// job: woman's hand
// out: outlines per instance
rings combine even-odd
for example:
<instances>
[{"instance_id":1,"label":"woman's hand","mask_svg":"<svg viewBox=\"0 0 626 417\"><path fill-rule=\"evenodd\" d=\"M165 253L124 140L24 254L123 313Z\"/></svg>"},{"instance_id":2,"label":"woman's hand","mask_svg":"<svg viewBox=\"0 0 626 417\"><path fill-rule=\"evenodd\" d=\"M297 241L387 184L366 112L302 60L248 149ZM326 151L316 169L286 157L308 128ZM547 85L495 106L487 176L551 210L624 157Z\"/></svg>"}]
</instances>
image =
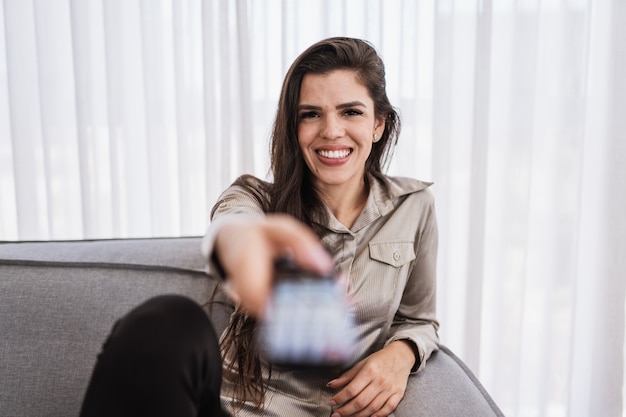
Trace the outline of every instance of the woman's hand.
<instances>
[{"instance_id":1,"label":"woman's hand","mask_svg":"<svg viewBox=\"0 0 626 417\"><path fill-rule=\"evenodd\" d=\"M384 348L359 362L352 368L336 379L328 383L329 387L341 390L331 398L331 406L339 405L331 417L370 417L380 417L387 416L393 412L403 397L406 389L409 374L415 362L415 354L409 344L404 341L394 341Z\"/></svg>"},{"instance_id":2,"label":"woman's hand","mask_svg":"<svg viewBox=\"0 0 626 417\"><path fill-rule=\"evenodd\" d=\"M291 256L296 264L303 268L322 274L329 274L333 269L333 260L323 247L314 232L302 223L289 216L276 214L257 218L236 219L222 226L216 238L215 249L220 263L227 275L231 288L236 294L243 309L258 317L262 317L271 289L275 261L286 255Z\"/></svg>"}]
</instances>

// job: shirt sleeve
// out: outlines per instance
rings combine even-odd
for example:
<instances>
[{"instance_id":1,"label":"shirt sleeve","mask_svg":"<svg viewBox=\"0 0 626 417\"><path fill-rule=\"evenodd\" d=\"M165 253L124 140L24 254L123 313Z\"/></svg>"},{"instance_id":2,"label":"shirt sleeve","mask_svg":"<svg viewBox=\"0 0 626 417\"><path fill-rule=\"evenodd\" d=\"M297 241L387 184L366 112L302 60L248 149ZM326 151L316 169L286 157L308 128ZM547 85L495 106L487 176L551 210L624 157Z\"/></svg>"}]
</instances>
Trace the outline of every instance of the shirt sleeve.
<instances>
[{"instance_id":1,"label":"shirt sleeve","mask_svg":"<svg viewBox=\"0 0 626 417\"><path fill-rule=\"evenodd\" d=\"M416 257L413 263L402 297L400 305L395 315L390 331L390 337L386 340L385 345L397 340L406 340L413 344L417 352L416 363L411 372L416 372L424 368L426 361L433 351L437 350L439 341L437 332L439 324L436 318L436 266L438 235L433 199L431 198L427 211L422 217L421 223L416 237Z\"/></svg>"},{"instance_id":2,"label":"shirt sleeve","mask_svg":"<svg viewBox=\"0 0 626 417\"><path fill-rule=\"evenodd\" d=\"M224 226L233 221L240 221L242 218L263 216L264 212L258 199L250 191L239 185L232 185L222 193L217 202L211 210L211 222L201 242L201 250L206 262L206 273L220 279L225 279L225 274L215 254L215 240L218 233Z\"/></svg>"}]
</instances>

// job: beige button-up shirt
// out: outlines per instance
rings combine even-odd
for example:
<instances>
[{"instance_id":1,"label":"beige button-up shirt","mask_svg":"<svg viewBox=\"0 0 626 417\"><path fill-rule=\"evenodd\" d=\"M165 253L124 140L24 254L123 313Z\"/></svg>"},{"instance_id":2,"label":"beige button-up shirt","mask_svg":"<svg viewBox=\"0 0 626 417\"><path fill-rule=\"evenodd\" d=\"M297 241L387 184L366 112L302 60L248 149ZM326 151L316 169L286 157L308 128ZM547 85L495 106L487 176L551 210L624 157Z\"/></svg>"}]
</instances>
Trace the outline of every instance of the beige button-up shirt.
<instances>
[{"instance_id":1,"label":"beige button-up shirt","mask_svg":"<svg viewBox=\"0 0 626 417\"><path fill-rule=\"evenodd\" d=\"M388 177L389 194L380 182L372 178L372 185L366 205L350 230L341 224L329 211L329 220L322 241L331 252L339 271L348 277L347 292L354 304L359 337L358 357L363 358L396 340L407 339L415 345L419 354L419 369L423 368L427 360L438 344L438 324L435 313L436 284L437 230L433 196L427 188L430 184L408 178ZM337 373L301 371L273 367L266 394L265 408L262 413L246 407L238 413L242 416L330 416L332 412L329 402L334 392L325 386L327 382L337 377ZM222 195L214 208L212 225L203 243L206 259L211 259L214 238L222 217L235 214L264 215L250 191L238 186L231 186ZM228 375L225 375L222 393L224 406L229 409L231 388ZM219 275L215 265L208 264L210 273Z\"/></svg>"}]
</instances>

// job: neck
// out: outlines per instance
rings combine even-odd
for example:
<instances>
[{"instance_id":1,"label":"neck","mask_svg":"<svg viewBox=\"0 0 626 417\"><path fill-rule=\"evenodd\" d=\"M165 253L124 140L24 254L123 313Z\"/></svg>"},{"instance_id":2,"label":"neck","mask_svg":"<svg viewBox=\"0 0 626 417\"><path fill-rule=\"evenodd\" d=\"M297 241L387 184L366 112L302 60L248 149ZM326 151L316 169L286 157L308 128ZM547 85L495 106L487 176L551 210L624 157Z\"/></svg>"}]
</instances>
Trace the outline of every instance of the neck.
<instances>
[{"instance_id":1,"label":"neck","mask_svg":"<svg viewBox=\"0 0 626 417\"><path fill-rule=\"evenodd\" d=\"M321 190L321 198L338 221L349 229L352 227L366 204L369 193L365 186L364 180L359 187L344 188L340 187Z\"/></svg>"}]
</instances>

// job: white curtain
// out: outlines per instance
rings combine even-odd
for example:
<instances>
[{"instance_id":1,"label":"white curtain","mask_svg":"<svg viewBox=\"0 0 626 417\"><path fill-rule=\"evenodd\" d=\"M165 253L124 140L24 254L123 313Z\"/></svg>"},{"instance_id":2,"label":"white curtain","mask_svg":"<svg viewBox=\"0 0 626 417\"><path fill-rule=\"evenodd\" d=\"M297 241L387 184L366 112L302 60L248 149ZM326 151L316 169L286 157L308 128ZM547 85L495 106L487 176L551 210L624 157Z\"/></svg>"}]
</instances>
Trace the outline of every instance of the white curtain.
<instances>
[{"instance_id":1,"label":"white curtain","mask_svg":"<svg viewBox=\"0 0 626 417\"><path fill-rule=\"evenodd\" d=\"M624 414L626 254L626 4L623 0L349 0L338 1L258 0L4 0L0 8L0 240L29 240L201 235L208 224L208 211L220 192L242 172L265 177L268 169L268 138L283 75L291 61L308 45L326 36L345 35L370 39L386 61L389 97L401 112L404 130L389 173L433 180L440 226L439 313L442 340L470 365L507 416L619 416Z\"/></svg>"}]
</instances>

